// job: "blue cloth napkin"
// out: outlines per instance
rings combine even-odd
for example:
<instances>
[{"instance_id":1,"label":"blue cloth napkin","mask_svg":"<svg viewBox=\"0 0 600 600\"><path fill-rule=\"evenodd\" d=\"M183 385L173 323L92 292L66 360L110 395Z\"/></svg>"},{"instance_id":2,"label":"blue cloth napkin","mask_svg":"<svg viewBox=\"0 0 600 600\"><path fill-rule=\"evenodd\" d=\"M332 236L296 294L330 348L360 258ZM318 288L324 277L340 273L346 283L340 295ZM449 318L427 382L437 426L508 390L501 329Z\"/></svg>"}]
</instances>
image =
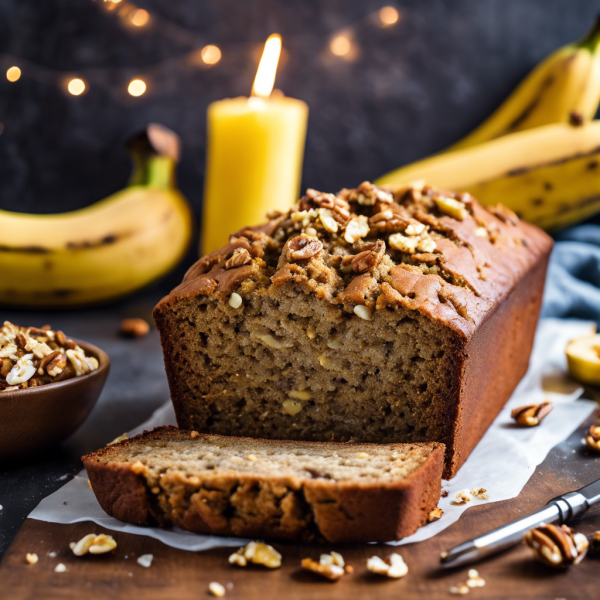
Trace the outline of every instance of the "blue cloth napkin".
<instances>
[{"instance_id":1,"label":"blue cloth napkin","mask_svg":"<svg viewBox=\"0 0 600 600\"><path fill-rule=\"evenodd\" d=\"M600 221L598 217L592 221L560 232L554 236L556 242L550 262L542 309L542 317L578 318L600 322Z\"/></svg>"}]
</instances>

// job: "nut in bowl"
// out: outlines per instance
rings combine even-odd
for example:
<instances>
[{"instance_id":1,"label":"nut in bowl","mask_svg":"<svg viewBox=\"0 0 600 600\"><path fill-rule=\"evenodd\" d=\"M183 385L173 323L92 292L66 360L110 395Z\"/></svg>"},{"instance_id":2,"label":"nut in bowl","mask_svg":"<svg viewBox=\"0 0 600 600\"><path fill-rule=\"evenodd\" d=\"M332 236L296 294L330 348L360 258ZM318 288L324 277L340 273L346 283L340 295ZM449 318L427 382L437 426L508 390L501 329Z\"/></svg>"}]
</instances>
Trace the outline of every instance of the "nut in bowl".
<instances>
[{"instance_id":1,"label":"nut in bowl","mask_svg":"<svg viewBox=\"0 0 600 600\"><path fill-rule=\"evenodd\" d=\"M89 414L100 394L109 371L109 358L102 350L88 343L68 338L62 331L53 331L48 325L42 328L30 327L20 327L6 321L0 331L0 462L25 456L62 441L76 430Z\"/></svg>"}]
</instances>

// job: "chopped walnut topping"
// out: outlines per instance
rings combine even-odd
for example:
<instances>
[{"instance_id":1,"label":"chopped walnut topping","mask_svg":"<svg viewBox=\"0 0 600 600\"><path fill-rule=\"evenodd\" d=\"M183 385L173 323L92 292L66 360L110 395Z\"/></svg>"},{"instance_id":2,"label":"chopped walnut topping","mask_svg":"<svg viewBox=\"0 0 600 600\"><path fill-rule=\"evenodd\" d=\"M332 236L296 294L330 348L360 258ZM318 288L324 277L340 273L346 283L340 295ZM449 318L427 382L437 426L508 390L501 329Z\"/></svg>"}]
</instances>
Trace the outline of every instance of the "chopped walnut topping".
<instances>
[{"instance_id":1,"label":"chopped walnut topping","mask_svg":"<svg viewBox=\"0 0 600 600\"><path fill-rule=\"evenodd\" d=\"M381 261L385 253L385 243L382 239L378 241L366 247L367 248L352 258L351 263L352 270L358 273L362 273L370 270L377 266Z\"/></svg>"},{"instance_id":2,"label":"chopped walnut topping","mask_svg":"<svg viewBox=\"0 0 600 600\"><path fill-rule=\"evenodd\" d=\"M241 548L229 557L229 563L244 567L250 562L264 566L273 569L280 567L282 556L275 548L262 542L250 542L249 544Z\"/></svg>"},{"instance_id":3,"label":"chopped walnut topping","mask_svg":"<svg viewBox=\"0 0 600 600\"><path fill-rule=\"evenodd\" d=\"M408 573L408 568L401 555L394 553L384 559L374 556L367 560L367 569L372 572L392 578L400 578L404 576Z\"/></svg>"},{"instance_id":4,"label":"chopped walnut topping","mask_svg":"<svg viewBox=\"0 0 600 600\"><path fill-rule=\"evenodd\" d=\"M584 558L589 546L588 538L581 533L577 533L565 525L559 526L550 524L541 526L527 532L523 541L533 550L536 559L552 567L566 567L579 564Z\"/></svg>"},{"instance_id":5,"label":"chopped walnut topping","mask_svg":"<svg viewBox=\"0 0 600 600\"><path fill-rule=\"evenodd\" d=\"M345 571L343 567L336 564L328 559L324 562L318 562L310 558L306 558L301 561L302 568L309 570L333 581L337 581L344 575ZM321 561L323 557L328 555L321 555Z\"/></svg>"},{"instance_id":6,"label":"chopped walnut topping","mask_svg":"<svg viewBox=\"0 0 600 600\"><path fill-rule=\"evenodd\" d=\"M318 254L323 249L323 245L321 241L315 238L311 238L304 234L293 238L288 241L288 247L287 251L288 257L291 261L302 260L310 258Z\"/></svg>"},{"instance_id":7,"label":"chopped walnut topping","mask_svg":"<svg viewBox=\"0 0 600 600\"><path fill-rule=\"evenodd\" d=\"M417 248L418 243L419 239L415 237L408 237L403 235L399 233L397 233L389 236L389 245L393 248L402 252L413 254Z\"/></svg>"},{"instance_id":8,"label":"chopped walnut topping","mask_svg":"<svg viewBox=\"0 0 600 600\"><path fill-rule=\"evenodd\" d=\"M403 231L410 225L410 220L404 218L396 214L390 209L386 209L372 216L369 220L369 224L370 228L379 233L389 233Z\"/></svg>"},{"instance_id":9,"label":"chopped walnut topping","mask_svg":"<svg viewBox=\"0 0 600 600\"><path fill-rule=\"evenodd\" d=\"M340 196L344 197L351 202L356 202L360 205L367 206L372 206L379 202L390 204L393 202L393 195L368 181L364 181L356 189L352 190L345 189L340 192Z\"/></svg>"},{"instance_id":10,"label":"chopped walnut topping","mask_svg":"<svg viewBox=\"0 0 600 600\"><path fill-rule=\"evenodd\" d=\"M352 219L347 224L344 233L344 239L350 244L354 244L359 239L368 235L369 231L369 226L368 219L365 215L360 215Z\"/></svg>"},{"instance_id":11,"label":"chopped walnut topping","mask_svg":"<svg viewBox=\"0 0 600 600\"><path fill-rule=\"evenodd\" d=\"M592 425L589 430L588 434L586 437L586 442L589 447L594 450L600 452L600 425Z\"/></svg>"},{"instance_id":12,"label":"chopped walnut topping","mask_svg":"<svg viewBox=\"0 0 600 600\"><path fill-rule=\"evenodd\" d=\"M250 254L247 249L241 248L236 248L233 252L232 256L226 261L225 265L225 269L227 270L240 267L249 263L253 260Z\"/></svg>"},{"instance_id":13,"label":"chopped walnut topping","mask_svg":"<svg viewBox=\"0 0 600 600\"><path fill-rule=\"evenodd\" d=\"M324 208L319 208L318 211L319 215L319 219L326 231L332 233L336 233L339 227L338 223L334 217L332 211L328 209Z\"/></svg>"},{"instance_id":14,"label":"chopped walnut topping","mask_svg":"<svg viewBox=\"0 0 600 600\"><path fill-rule=\"evenodd\" d=\"M515 409L511 412L511 416L519 425L531 427L536 426L552 411L553 407L551 402L546 401L539 404L524 405Z\"/></svg>"}]
</instances>

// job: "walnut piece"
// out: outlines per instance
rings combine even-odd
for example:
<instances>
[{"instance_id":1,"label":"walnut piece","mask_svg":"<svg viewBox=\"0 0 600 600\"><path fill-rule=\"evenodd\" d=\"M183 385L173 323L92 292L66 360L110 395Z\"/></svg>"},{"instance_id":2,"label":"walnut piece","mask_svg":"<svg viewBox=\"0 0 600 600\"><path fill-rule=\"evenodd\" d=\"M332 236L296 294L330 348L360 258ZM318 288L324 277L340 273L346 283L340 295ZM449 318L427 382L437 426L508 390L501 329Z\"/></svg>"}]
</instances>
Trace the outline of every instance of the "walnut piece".
<instances>
[{"instance_id":1,"label":"walnut piece","mask_svg":"<svg viewBox=\"0 0 600 600\"><path fill-rule=\"evenodd\" d=\"M249 252L244 248L236 248L233 252L232 256L226 261L225 266L226 270L243 266L251 262L252 258Z\"/></svg>"},{"instance_id":2,"label":"walnut piece","mask_svg":"<svg viewBox=\"0 0 600 600\"><path fill-rule=\"evenodd\" d=\"M76 543L72 542L70 547L74 555L78 556L82 556L88 553L93 554L103 554L112 551L117 547L117 543L112 536L104 534L88 534Z\"/></svg>"},{"instance_id":3,"label":"walnut piece","mask_svg":"<svg viewBox=\"0 0 600 600\"><path fill-rule=\"evenodd\" d=\"M382 560L381 557L373 556L367 560L367 569L372 572L377 574L384 575L391 578L400 578L404 576L408 573L408 568L401 555L394 553Z\"/></svg>"},{"instance_id":4,"label":"walnut piece","mask_svg":"<svg viewBox=\"0 0 600 600\"><path fill-rule=\"evenodd\" d=\"M381 262L385 253L386 246L384 240L379 240L374 243L369 245L361 252L353 257L351 261L351 265L353 270L358 273L362 273L371 270Z\"/></svg>"},{"instance_id":5,"label":"walnut piece","mask_svg":"<svg viewBox=\"0 0 600 600\"><path fill-rule=\"evenodd\" d=\"M322 576L332 581L337 581L344 575L345 571L343 567L335 563L336 559L332 557L333 561L326 557L330 556L332 555L321 555L319 563L311 558L306 558L301 561L302 568L309 570Z\"/></svg>"},{"instance_id":6,"label":"walnut piece","mask_svg":"<svg viewBox=\"0 0 600 600\"><path fill-rule=\"evenodd\" d=\"M428 517L428 522L432 522L438 520L442 517L443 513L442 509L438 507L436 507L436 508L432 510Z\"/></svg>"},{"instance_id":7,"label":"walnut piece","mask_svg":"<svg viewBox=\"0 0 600 600\"><path fill-rule=\"evenodd\" d=\"M225 596L226 592L226 590L224 586L218 582L211 582L208 587L209 591L213 596L217 597L221 597Z\"/></svg>"},{"instance_id":8,"label":"walnut piece","mask_svg":"<svg viewBox=\"0 0 600 600\"><path fill-rule=\"evenodd\" d=\"M233 554L229 558L229 563L244 567L250 562L261 565L271 569L280 568L282 556L276 549L269 545L262 542L255 542L253 541Z\"/></svg>"},{"instance_id":9,"label":"walnut piece","mask_svg":"<svg viewBox=\"0 0 600 600\"><path fill-rule=\"evenodd\" d=\"M323 245L321 241L303 234L300 235L293 238L288 241L287 253L289 260L294 261L308 259L318 254L323 249Z\"/></svg>"},{"instance_id":10,"label":"walnut piece","mask_svg":"<svg viewBox=\"0 0 600 600\"><path fill-rule=\"evenodd\" d=\"M588 538L581 533L577 533L565 525L559 526L548 524L528 531L524 539L525 544L533 550L535 558L541 562L552 567L563 568L580 563L584 558L589 546Z\"/></svg>"},{"instance_id":11,"label":"walnut piece","mask_svg":"<svg viewBox=\"0 0 600 600\"><path fill-rule=\"evenodd\" d=\"M546 401L539 404L524 405L515 409L511 412L511 416L519 425L531 427L536 426L552 411L553 407L552 403Z\"/></svg>"}]
</instances>

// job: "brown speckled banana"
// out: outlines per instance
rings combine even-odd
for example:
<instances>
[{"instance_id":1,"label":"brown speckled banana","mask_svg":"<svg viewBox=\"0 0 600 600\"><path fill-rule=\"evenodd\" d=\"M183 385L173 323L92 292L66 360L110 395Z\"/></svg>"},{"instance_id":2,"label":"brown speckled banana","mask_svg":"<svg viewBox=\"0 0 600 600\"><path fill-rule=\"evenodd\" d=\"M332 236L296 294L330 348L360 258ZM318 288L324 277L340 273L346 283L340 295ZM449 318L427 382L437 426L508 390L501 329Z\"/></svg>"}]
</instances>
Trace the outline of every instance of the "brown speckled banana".
<instances>
[{"instance_id":1,"label":"brown speckled banana","mask_svg":"<svg viewBox=\"0 0 600 600\"><path fill-rule=\"evenodd\" d=\"M37 215L0 211L0 303L13 306L74 306L105 301L130 293L171 270L181 259L189 244L193 226L192 214L187 202L175 186L175 167L178 159L179 141L174 133L158 125L150 125L144 132L132 140L128 146L134 160L135 168L129 185L122 190L86 208L63 214Z\"/></svg>"}]
</instances>

